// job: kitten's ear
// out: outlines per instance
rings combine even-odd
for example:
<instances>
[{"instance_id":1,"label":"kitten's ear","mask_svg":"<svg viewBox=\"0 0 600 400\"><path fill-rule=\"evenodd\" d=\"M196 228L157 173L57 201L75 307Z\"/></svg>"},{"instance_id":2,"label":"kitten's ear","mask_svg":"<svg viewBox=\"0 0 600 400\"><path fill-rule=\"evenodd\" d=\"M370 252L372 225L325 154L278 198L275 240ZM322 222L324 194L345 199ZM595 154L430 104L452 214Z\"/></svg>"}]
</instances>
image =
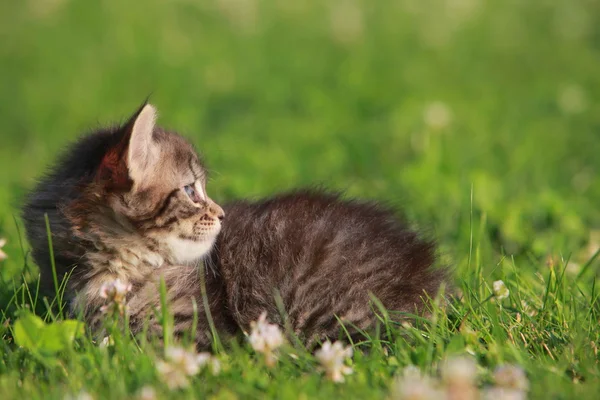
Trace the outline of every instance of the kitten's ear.
<instances>
[{"instance_id":1,"label":"kitten's ear","mask_svg":"<svg viewBox=\"0 0 600 400\"><path fill-rule=\"evenodd\" d=\"M97 173L96 179L105 182L107 189L122 191L131 189L132 184L138 187L144 184L149 171L153 168L158 158L158 149L153 140L153 133L155 125L156 113L155 107L149 104L144 104L129 120L121 129L122 135L114 138L118 140L106 151Z\"/></svg>"},{"instance_id":2,"label":"kitten's ear","mask_svg":"<svg viewBox=\"0 0 600 400\"><path fill-rule=\"evenodd\" d=\"M158 158L158 150L153 140L153 134L157 113L155 107L147 103L128 125L129 133L129 140L126 161L130 179L138 185L143 183L148 171L154 166Z\"/></svg>"}]
</instances>

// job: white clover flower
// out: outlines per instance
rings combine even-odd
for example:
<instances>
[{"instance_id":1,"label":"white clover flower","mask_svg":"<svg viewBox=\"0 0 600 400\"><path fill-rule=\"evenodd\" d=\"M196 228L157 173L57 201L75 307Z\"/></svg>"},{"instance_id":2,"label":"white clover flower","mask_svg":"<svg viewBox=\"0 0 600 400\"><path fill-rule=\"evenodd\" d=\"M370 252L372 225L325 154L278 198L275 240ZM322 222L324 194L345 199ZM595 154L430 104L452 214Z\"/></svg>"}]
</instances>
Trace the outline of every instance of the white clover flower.
<instances>
[{"instance_id":1,"label":"white clover flower","mask_svg":"<svg viewBox=\"0 0 600 400\"><path fill-rule=\"evenodd\" d=\"M2 238L0 238L0 261L2 261L9 257L2 251L2 247L6 244L6 239Z\"/></svg>"},{"instance_id":2,"label":"white clover flower","mask_svg":"<svg viewBox=\"0 0 600 400\"><path fill-rule=\"evenodd\" d=\"M156 368L162 381L172 390L187 387L189 384L188 376L181 370L177 366L167 362L163 361L157 361Z\"/></svg>"},{"instance_id":3,"label":"white clover flower","mask_svg":"<svg viewBox=\"0 0 600 400\"><path fill-rule=\"evenodd\" d=\"M439 101L435 101L426 106L423 117L425 124L429 127L433 129L441 129L445 128L450 125L452 118L452 114L450 108L444 103Z\"/></svg>"},{"instance_id":4,"label":"white clover flower","mask_svg":"<svg viewBox=\"0 0 600 400\"><path fill-rule=\"evenodd\" d=\"M503 365L496 368L494 372L494 379L497 386L509 389L514 389L523 391L527 391L529 388L529 382L526 375L524 371L521 367L514 365Z\"/></svg>"},{"instance_id":5,"label":"white clover flower","mask_svg":"<svg viewBox=\"0 0 600 400\"><path fill-rule=\"evenodd\" d=\"M166 360L173 365L178 366L180 370L190 377L196 374L200 371L200 363L205 361L204 356L200 356L194 352L188 351L180 347L169 347L166 351Z\"/></svg>"},{"instance_id":6,"label":"white clover flower","mask_svg":"<svg viewBox=\"0 0 600 400\"><path fill-rule=\"evenodd\" d=\"M189 351L180 347L173 346L166 349L165 360L158 361L156 367L161 378L170 389L174 389L186 387L189 385L188 377L198 374L203 367L210 365L212 369L213 374L217 374L220 369L220 363L211 355L207 353L202 353L198 354L193 351Z\"/></svg>"},{"instance_id":7,"label":"white clover flower","mask_svg":"<svg viewBox=\"0 0 600 400\"><path fill-rule=\"evenodd\" d=\"M527 400L526 392L519 390L500 387L493 387L485 390L484 389L482 398L485 400Z\"/></svg>"},{"instance_id":8,"label":"white clover flower","mask_svg":"<svg viewBox=\"0 0 600 400\"><path fill-rule=\"evenodd\" d=\"M122 315L125 309L125 299L128 292L132 290L132 285L124 282L117 278L116 280L109 282L103 284L100 290L100 297L101 297L107 300L105 305L99 309L104 313L108 313L112 311L115 311Z\"/></svg>"},{"instance_id":9,"label":"white clover flower","mask_svg":"<svg viewBox=\"0 0 600 400\"><path fill-rule=\"evenodd\" d=\"M445 0L445 6L448 11L448 16L452 18L457 23L462 23L466 21L476 14L482 6L482 2L475 0Z\"/></svg>"},{"instance_id":10,"label":"white clover flower","mask_svg":"<svg viewBox=\"0 0 600 400\"><path fill-rule=\"evenodd\" d=\"M75 395L67 395L65 398L65 400L94 400L93 396L89 394L89 393L85 391L82 391Z\"/></svg>"},{"instance_id":11,"label":"white clover flower","mask_svg":"<svg viewBox=\"0 0 600 400\"><path fill-rule=\"evenodd\" d=\"M476 374L476 364L471 358L465 357L456 357L445 361L442 367L442 379L447 384L471 385L475 382Z\"/></svg>"},{"instance_id":12,"label":"white clover flower","mask_svg":"<svg viewBox=\"0 0 600 400\"><path fill-rule=\"evenodd\" d=\"M124 300L125 296L131 289L131 284L124 283L118 278L113 281L103 284L100 290L100 296L103 298L120 302Z\"/></svg>"},{"instance_id":13,"label":"white clover flower","mask_svg":"<svg viewBox=\"0 0 600 400\"><path fill-rule=\"evenodd\" d=\"M153 400L157 399L157 396L155 391L153 387L149 386L145 386L140 389L140 390L137 397L138 400Z\"/></svg>"},{"instance_id":14,"label":"white clover flower","mask_svg":"<svg viewBox=\"0 0 600 400\"><path fill-rule=\"evenodd\" d=\"M106 348L112 346L114 346L115 343L113 337L110 335L103 338L99 345L100 348Z\"/></svg>"},{"instance_id":15,"label":"white clover flower","mask_svg":"<svg viewBox=\"0 0 600 400\"><path fill-rule=\"evenodd\" d=\"M573 261L569 261L566 266L566 272L572 275L577 275L581 270L581 265L578 263Z\"/></svg>"},{"instance_id":16,"label":"white clover flower","mask_svg":"<svg viewBox=\"0 0 600 400\"><path fill-rule=\"evenodd\" d=\"M586 258L591 258L599 249L600 251L600 230L591 230L587 249L586 250Z\"/></svg>"},{"instance_id":17,"label":"white clover flower","mask_svg":"<svg viewBox=\"0 0 600 400\"><path fill-rule=\"evenodd\" d=\"M391 398L395 400L434 400L443 399L444 395L440 390L436 388L436 382L430 378L423 375L417 367L411 365L404 368L402 376L396 378L391 391Z\"/></svg>"},{"instance_id":18,"label":"white clover flower","mask_svg":"<svg viewBox=\"0 0 600 400\"><path fill-rule=\"evenodd\" d=\"M476 364L473 359L466 357L457 357L445 361L441 371L443 383L445 384L445 395L448 400L473 400L478 399L478 391L475 385L476 381Z\"/></svg>"},{"instance_id":19,"label":"white clover flower","mask_svg":"<svg viewBox=\"0 0 600 400\"><path fill-rule=\"evenodd\" d=\"M251 323L251 333L248 338L248 340L254 350L264 355L266 364L270 367L274 366L277 359L276 354L273 352L285 343L285 339L278 325L267 323L267 315L266 311L262 313L257 321Z\"/></svg>"},{"instance_id":20,"label":"white clover flower","mask_svg":"<svg viewBox=\"0 0 600 400\"><path fill-rule=\"evenodd\" d=\"M315 356L322 366L325 371L328 378L334 382L344 382L344 376L352 373L353 371L351 367L345 365L345 360L352 357L353 351L351 347L352 346L344 347L342 343L338 341L332 344L328 339L316 353L315 351Z\"/></svg>"},{"instance_id":21,"label":"white clover flower","mask_svg":"<svg viewBox=\"0 0 600 400\"><path fill-rule=\"evenodd\" d=\"M253 33L257 28L259 13L259 5L257 0L218 0L216 3L220 11L239 32L244 33Z\"/></svg>"},{"instance_id":22,"label":"white clover flower","mask_svg":"<svg viewBox=\"0 0 600 400\"><path fill-rule=\"evenodd\" d=\"M479 394L475 383L477 372L477 366L472 358L464 357L456 357L445 361L442 366L442 378L445 388L445 397L449 400L475 400L479 398Z\"/></svg>"},{"instance_id":23,"label":"white clover flower","mask_svg":"<svg viewBox=\"0 0 600 400\"><path fill-rule=\"evenodd\" d=\"M562 88L558 95L557 102L562 112L566 114L576 114L585 111L588 105L588 102L586 94L580 85L572 84Z\"/></svg>"},{"instance_id":24,"label":"white clover flower","mask_svg":"<svg viewBox=\"0 0 600 400\"><path fill-rule=\"evenodd\" d=\"M498 280L493 282L493 293L495 297L499 300L502 300L508 298L510 292L503 281L502 280Z\"/></svg>"},{"instance_id":25,"label":"white clover flower","mask_svg":"<svg viewBox=\"0 0 600 400\"><path fill-rule=\"evenodd\" d=\"M342 44L351 44L360 40L364 33L363 11L358 3L354 0L338 0L331 3L330 10L330 22L333 39Z\"/></svg>"},{"instance_id":26,"label":"white clover flower","mask_svg":"<svg viewBox=\"0 0 600 400\"><path fill-rule=\"evenodd\" d=\"M213 375L217 375L220 373L221 367L220 361L209 353L207 352L202 352L197 355L197 361L200 367L210 367Z\"/></svg>"}]
</instances>

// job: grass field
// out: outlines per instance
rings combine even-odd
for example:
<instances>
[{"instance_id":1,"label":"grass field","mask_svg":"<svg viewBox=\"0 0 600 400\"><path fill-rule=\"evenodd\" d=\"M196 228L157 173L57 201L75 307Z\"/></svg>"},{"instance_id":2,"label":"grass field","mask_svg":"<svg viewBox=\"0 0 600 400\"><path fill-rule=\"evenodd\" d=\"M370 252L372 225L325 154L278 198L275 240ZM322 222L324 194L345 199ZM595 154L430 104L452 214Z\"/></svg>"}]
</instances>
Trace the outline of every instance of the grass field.
<instances>
[{"instance_id":1,"label":"grass field","mask_svg":"<svg viewBox=\"0 0 600 400\"><path fill-rule=\"evenodd\" d=\"M0 238L6 238L6 260L0 262L0 397L4 399L57 398L136 399L142 387L153 387L157 396L167 398L383 398L391 396L404 367L416 364L424 373L436 376L445 360L464 355L477 362L477 386L492 385L492 370L505 362L523 367L530 382L529 398L596 399L600 390L600 300L596 283L600 267L600 178L600 3L589 0L518 1L436 0L304 0L113 1L27 0L0 2ZM203 371L186 390L172 391L159 379L155 366L162 349L133 342L128 336L115 334L115 346L100 348L83 335L74 340L60 336L73 327L44 311L44 300L35 298L35 267L28 256L17 211L24 194L65 145L86 130L125 119L149 95L160 112L159 123L189 136L203 153L213 173L207 190L217 202L240 197L257 197L294 187L316 184L345 191L347 196L376 199L393 204L428 235L437 238L441 264L452 265L463 300L434 304L432 320L409 327L381 326L392 331L389 341L373 337L355 346L351 367L355 371L342 383L329 382L318 369L315 358L299 349L284 349L275 368L269 368L244 342L218 354L222 368L218 376ZM490 299L492 282L503 279L511 292L507 300ZM48 325L43 326L26 310L33 307Z\"/></svg>"}]
</instances>

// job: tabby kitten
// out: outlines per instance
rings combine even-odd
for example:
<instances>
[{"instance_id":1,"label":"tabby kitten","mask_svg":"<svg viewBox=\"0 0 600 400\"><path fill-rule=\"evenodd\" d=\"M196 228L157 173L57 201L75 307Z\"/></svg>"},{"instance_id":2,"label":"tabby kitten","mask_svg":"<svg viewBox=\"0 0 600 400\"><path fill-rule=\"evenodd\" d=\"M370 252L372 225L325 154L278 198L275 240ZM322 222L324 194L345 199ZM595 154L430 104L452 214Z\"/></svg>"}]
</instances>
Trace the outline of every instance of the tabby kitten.
<instances>
[{"instance_id":1,"label":"tabby kitten","mask_svg":"<svg viewBox=\"0 0 600 400\"><path fill-rule=\"evenodd\" d=\"M65 295L73 312L82 311L87 322L94 330L99 327L102 316L100 310L106 300L100 296L103 284L119 279L133 287L126 298L132 331L140 332L148 318L150 331L160 335L161 326L154 318L153 308L159 306L159 281L164 278L172 311L175 317L175 335L191 330L193 319L193 301L197 304L200 321L196 334L199 347L207 348L210 343L201 294L197 263L213 246L224 216L223 210L206 195L206 170L193 147L180 136L155 126L156 109L146 103L122 126L101 130L84 137L68 150L53 169L32 191L23 209L23 217L35 261L40 266L42 286L52 288L53 281L44 215L48 214L59 281L72 270ZM226 312L223 281L213 273L206 273L205 280L210 308L217 329L224 333L233 331L235 326Z\"/></svg>"},{"instance_id":2,"label":"tabby kitten","mask_svg":"<svg viewBox=\"0 0 600 400\"><path fill-rule=\"evenodd\" d=\"M339 196L318 191L297 191L256 202L240 201L226 206L227 219L222 223L224 211L205 194L206 171L192 147L181 137L155 126L156 109L146 104L123 126L94 133L82 139L66 152L61 162L31 193L23 214L34 257L42 271L42 282L51 287L52 277L43 213L49 215L59 278L72 269L67 292L73 310L81 309L91 327L98 327L104 300L100 295L101 285L117 278L132 284L133 289L127 298L132 331L139 332L148 317L153 331L160 335L160 326L153 318L152 308L159 306L158 281L164 276L175 321L176 334L181 334L192 327L194 300L198 306L200 319L196 338L199 348L209 348L208 327L202 305L200 279L196 263L203 258L207 267L204 275L211 314L219 333L233 333L249 329L250 323L266 310L270 320L290 327L307 343L338 336L341 320L351 334L373 327L376 320L370 295L376 296L387 309L412 313L422 311L424 295L434 296L446 274L430 269L434 260L433 243L421 239L398 220L393 212L374 203L342 200ZM281 299L287 320L282 319L276 298Z\"/></svg>"},{"instance_id":3,"label":"tabby kitten","mask_svg":"<svg viewBox=\"0 0 600 400\"><path fill-rule=\"evenodd\" d=\"M374 295L386 309L403 313L389 313L392 319L398 321L406 318L406 313L414 314L422 312L426 295L434 296L447 275L445 271L431 268L434 261L434 247L432 242L421 239L398 220L392 211L372 202L344 201L337 195L318 191L302 190L255 202L241 201L225 206L227 218L208 263L220 271L226 287L226 297L230 313L243 330L248 330L251 322L257 319L263 311L267 311L269 319L292 329L296 335L308 344L328 338L339 338L341 321L350 335L360 336L360 330L371 330L376 323L377 306L371 302ZM286 322L281 316L281 304L285 312ZM277 305L276 297L283 303Z\"/></svg>"}]
</instances>

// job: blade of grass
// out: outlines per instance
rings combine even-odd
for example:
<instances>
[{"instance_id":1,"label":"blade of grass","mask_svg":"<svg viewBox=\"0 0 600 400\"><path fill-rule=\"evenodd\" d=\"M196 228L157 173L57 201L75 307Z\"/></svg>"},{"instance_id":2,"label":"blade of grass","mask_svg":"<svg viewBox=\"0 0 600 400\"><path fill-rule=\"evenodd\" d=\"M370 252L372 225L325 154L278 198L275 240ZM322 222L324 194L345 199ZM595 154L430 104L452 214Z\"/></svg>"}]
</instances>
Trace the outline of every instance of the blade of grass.
<instances>
[{"instance_id":1,"label":"blade of grass","mask_svg":"<svg viewBox=\"0 0 600 400\"><path fill-rule=\"evenodd\" d=\"M64 318L62 311L62 299L58 279L55 261L51 230L50 225L49 218L47 213L44 214L49 251L51 267L55 291L59 305L59 317Z\"/></svg>"},{"instance_id":2,"label":"blade of grass","mask_svg":"<svg viewBox=\"0 0 600 400\"><path fill-rule=\"evenodd\" d=\"M206 287L205 276L205 270L204 263L200 261L199 268L199 274L200 284L204 310L205 312L211 333L213 350L216 353L222 351L223 347L214 323L210 309Z\"/></svg>"}]
</instances>

